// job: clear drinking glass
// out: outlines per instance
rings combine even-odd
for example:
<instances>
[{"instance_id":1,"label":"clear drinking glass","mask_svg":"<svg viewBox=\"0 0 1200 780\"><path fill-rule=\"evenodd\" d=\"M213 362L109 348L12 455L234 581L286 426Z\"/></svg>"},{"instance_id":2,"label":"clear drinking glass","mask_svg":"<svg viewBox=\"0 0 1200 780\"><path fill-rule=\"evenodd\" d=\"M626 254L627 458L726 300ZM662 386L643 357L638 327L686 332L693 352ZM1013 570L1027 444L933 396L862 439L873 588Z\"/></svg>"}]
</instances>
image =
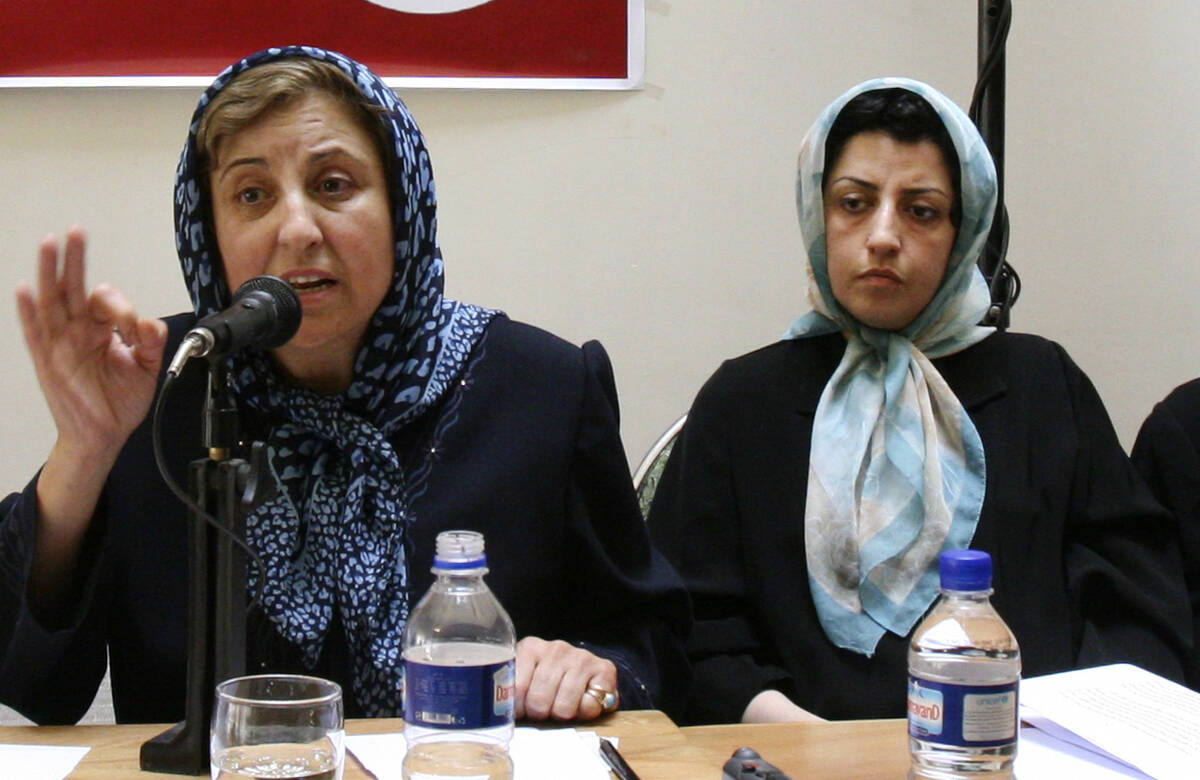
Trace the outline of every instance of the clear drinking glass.
<instances>
[{"instance_id":1,"label":"clear drinking glass","mask_svg":"<svg viewBox=\"0 0 1200 780\"><path fill-rule=\"evenodd\" d=\"M345 753L342 691L338 684L321 678L296 675L260 675L230 679L217 685L211 732L211 777L215 780L261 780L281 778L312 780L342 780Z\"/></svg>"}]
</instances>

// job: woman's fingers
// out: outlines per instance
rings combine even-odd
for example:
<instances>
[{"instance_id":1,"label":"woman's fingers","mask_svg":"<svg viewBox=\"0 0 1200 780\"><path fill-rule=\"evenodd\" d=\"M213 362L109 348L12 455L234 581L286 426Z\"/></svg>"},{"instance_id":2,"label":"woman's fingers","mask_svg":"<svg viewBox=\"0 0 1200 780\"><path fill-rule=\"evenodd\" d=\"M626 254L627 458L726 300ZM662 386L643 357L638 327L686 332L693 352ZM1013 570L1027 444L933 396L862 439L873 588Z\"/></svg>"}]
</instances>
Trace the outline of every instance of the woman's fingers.
<instances>
[{"instance_id":1,"label":"woman's fingers","mask_svg":"<svg viewBox=\"0 0 1200 780\"><path fill-rule=\"evenodd\" d=\"M116 331L126 345L135 345L139 342L138 319L136 310L130 301L118 289L107 283L99 283L87 298L86 305L86 313L90 321L100 326Z\"/></svg>"},{"instance_id":2,"label":"woman's fingers","mask_svg":"<svg viewBox=\"0 0 1200 780\"><path fill-rule=\"evenodd\" d=\"M35 298L38 314L44 330L54 333L72 320L82 318L86 313L85 261L86 245L86 236L82 228L75 226L68 230L60 250L59 238L55 235L48 235L40 242L37 272L37 293Z\"/></svg>"},{"instance_id":3,"label":"woman's fingers","mask_svg":"<svg viewBox=\"0 0 1200 780\"><path fill-rule=\"evenodd\" d=\"M586 691L594 675L593 665L589 663L585 665L569 665L560 682L551 713L557 719L593 719L603 714L602 705L596 697Z\"/></svg>"},{"instance_id":4,"label":"woman's fingers","mask_svg":"<svg viewBox=\"0 0 1200 780\"><path fill-rule=\"evenodd\" d=\"M19 282L16 289L16 296L17 308L27 346L31 353L36 356L39 352L43 339L43 333L38 313L38 305L32 288L25 282Z\"/></svg>"},{"instance_id":5,"label":"woman's fingers","mask_svg":"<svg viewBox=\"0 0 1200 780\"><path fill-rule=\"evenodd\" d=\"M39 246L39 254L37 270L37 292L36 296L37 310L43 331L55 330L66 321L66 310L58 282L59 243L57 236L49 235L43 239Z\"/></svg>"},{"instance_id":6,"label":"woman's fingers","mask_svg":"<svg viewBox=\"0 0 1200 780\"><path fill-rule=\"evenodd\" d=\"M142 367L156 377L164 357L163 352L168 332L166 323L156 318L138 318L135 331L137 338L134 350L134 357Z\"/></svg>"},{"instance_id":7,"label":"woman's fingers","mask_svg":"<svg viewBox=\"0 0 1200 780\"><path fill-rule=\"evenodd\" d=\"M118 289L109 284L101 283L89 294L85 285L85 259L86 237L82 228L76 226L68 229L61 251L61 270L59 239L53 235L46 236L39 245L36 295L27 283L17 285L18 309L28 338L32 336L40 342L56 337L68 324L79 326L84 330L99 328L117 332L122 342L130 347L144 344L151 349L160 347L166 336L165 324L156 319L139 318L133 305ZM88 341L94 343L94 334Z\"/></svg>"},{"instance_id":8,"label":"woman's fingers","mask_svg":"<svg viewBox=\"0 0 1200 780\"><path fill-rule=\"evenodd\" d=\"M84 262L86 239L83 229L77 226L69 229L67 233L60 284L68 315L75 318L84 316L86 296Z\"/></svg>"},{"instance_id":9,"label":"woman's fingers","mask_svg":"<svg viewBox=\"0 0 1200 780\"><path fill-rule=\"evenodd\" d=\"M524 696L525 717L537 720L547 719L551 716L559 685L565 671L564 665L555 658L551 643L544 643L539 652L533 659L533 666L528 686ZM517 666L521 665L520 655Z\"/></svg>"},{"instance_id":10,"label":"woman's fingers","mask_svg":"<svg viewBox=\"0 0 1200 780\"><path fill-rule=\"evenodd\" d=\"M589 686L594 686L599 690L617 692L617 672L614 663L561 640L548 641L535 637L526 637L517 644L517 676L516 695L518 716L537 720L551 718L563 720L592 719L603 714L603 707L598 697L587 692Z\"/></svg>"},{"instance_id":11,"label":"woman's fingers","mask_svg":"<svg viewBox=\"0 0 1200 780\"><path fill-rule=\"evenodd\" d=\"M113 286L101 283L89 295L85 280L85 236L82 228L72 227L62 243L54 236L48 236L39 244L36 287L22 283L16 287L17 309L41 388L55 422L59 438L79 450L104 451L121 442L143 417L152 400L166 337L166 326L159 320L139 317L131 302Z\"/></svg>"}]
</instances>

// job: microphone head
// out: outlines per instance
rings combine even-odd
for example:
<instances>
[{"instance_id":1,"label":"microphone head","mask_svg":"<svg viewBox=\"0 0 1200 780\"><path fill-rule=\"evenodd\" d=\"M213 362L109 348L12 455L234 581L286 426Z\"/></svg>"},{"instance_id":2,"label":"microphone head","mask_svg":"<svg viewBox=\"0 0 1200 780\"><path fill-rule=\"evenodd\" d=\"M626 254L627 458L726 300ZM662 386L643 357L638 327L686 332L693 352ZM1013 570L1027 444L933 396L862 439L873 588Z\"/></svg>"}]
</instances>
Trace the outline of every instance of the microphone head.
<instances>
[{"instance_id":1,"label":"microphone head","mask_svg":"<svg viewBox=\"0 0 1200 780\"><path fill-rule=\"evenodd\" d=\"M280 278L270 275L262 275L250 279L241 285L234 294L235 302L247 297L252 297L263 300L274 308L276 315L272 321L273 327L270 333L257 340L255 345L266 350L277 348L289 341L298 331L302 318L302 308L298 297L291 285Z\"/></svg>"}]
</instances>

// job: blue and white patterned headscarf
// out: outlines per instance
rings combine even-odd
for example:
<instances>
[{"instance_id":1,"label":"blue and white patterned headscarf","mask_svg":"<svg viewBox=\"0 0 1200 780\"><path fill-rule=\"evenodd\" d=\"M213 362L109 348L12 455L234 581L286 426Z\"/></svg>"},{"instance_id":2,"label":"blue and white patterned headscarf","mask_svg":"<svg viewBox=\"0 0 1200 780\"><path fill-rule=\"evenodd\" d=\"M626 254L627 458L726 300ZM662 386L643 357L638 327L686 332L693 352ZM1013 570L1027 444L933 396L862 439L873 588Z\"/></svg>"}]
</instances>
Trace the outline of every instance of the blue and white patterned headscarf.
<instances>
[{"instance_id":1,"label":"blue and white patterned headscarf","mask_svg":"<svg viewBox=\"0 0 1200 780\"><path fill-rule=\"evenodd\" d=\"M785 337L798 339L841 330L848 340L843 358L823 390L814 419L805 515L806 554L813 601L824 629L835 645L870 656L886 630L905 637L934 600L940 587L936 561L942 550L968 547L977 526L985 488L985 460L979 432L930 359L959 352L989 335L993 329L978 325L990 304L989 290L976 264L984 247L996 204L996 174L989 150L969 118L951 100L927 85L899 77L866 81L843 94L822 113L801 144L796 200L809 263L809 297L813 311L794 322ZM926 308L907 326L895 332L874 329L857 321L834 297L828 274L822 184L826 138L840 111L854 97L868 91L900 87L924 97L945 124L960 160L961 220L942 284Z\"/></svg>"},{"instance_id":2,"label":"blue and white patterned headscarf","mask_svg":"<svg viewBox=\"0 0 1200 780\"><path fill-rule=\"evenodd\" d=\"M230 381L238 402L271 420L268 458L281 490L276 498L256 509L247 522L248 542L264 561L264 577L251 576L264 610L280 634L299 648L310 665L318 660L335 608L339 611L353 659L355 697L370 717L401 713L401 638L410 607L406 530L411 519L402 456L388 440L445 396L496 312L443 298L443 265L436 232L436 199L429 157L421 134L405 106L374 72L343 55L310 47L281 47L258 52L221 73L199 101L178 169L175 194L178 253L195 310L199 317L225 308L231 302L213 231L208 183L197 152L195 131L208 104L238 74L264 63L297 56L326 61L343 70L370 101L386 110L382 120L393 142L389 189L395 244L394 282L371 321L356 358L350 387L340 395L321 395L287 383L264 351L248 350L231 358Z\"/></svg>"}]
</instances>

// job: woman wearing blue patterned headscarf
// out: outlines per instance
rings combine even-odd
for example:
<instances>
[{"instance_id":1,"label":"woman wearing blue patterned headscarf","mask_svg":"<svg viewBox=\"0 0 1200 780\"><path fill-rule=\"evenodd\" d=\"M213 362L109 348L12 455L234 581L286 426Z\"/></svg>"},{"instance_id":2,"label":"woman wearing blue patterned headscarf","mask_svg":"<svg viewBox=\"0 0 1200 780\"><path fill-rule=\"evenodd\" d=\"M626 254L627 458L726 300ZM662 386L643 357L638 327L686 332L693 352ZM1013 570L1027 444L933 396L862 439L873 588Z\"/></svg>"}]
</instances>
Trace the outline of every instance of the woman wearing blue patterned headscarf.
<instances>
[{"instance_id":1,"label":"woman wearing blue patterned headscarf","mask_svg":"<svg viewBox=\"0 0 1200 780\"><path fill-rule=\"evenodd\" d=\"M331 51L278 49L259 53L227 69L206 92L196 112L176 180L177 248L196 313L201 317L228 307L232 290L251 277L269 273L293 284L305 311L299 334L270 355L256 349L229 359L236 399L272 422L269 438L272 469L285 490L255 510L247 522L249 541L265 564L257 595L278 630L315 666L337 608L349 639L357 694L373 715L393 710L402 679L400 665L376 660L397 655L410 602L404 540L408 512L402 455L388 440L446 394L496 312L442 298L442 260L436 235L436 202L428 154L414 121L392 91L364 67ZM338 115L359 105L355 87L380 111L389 144L385 146ZM359 107L370 131L380 119ZM310 94L311 81L329 86Z\"/></svg>"},{"instance_id":2,"label":"woman wearing blue patterned headscarf","mask_svg":"<svg viewBox=\"0 0 1200 780\"><path fill-rule=\"evenodd\" d=\"M250 660L252 670L305 671L336 679L347 689L348 714L397 715L402 705L401 636L411 608L429 585L433 543L438 531L465 527L485 533L490 563L489 583L512 616L518 633L516 709L519 718L589 719L619 707L671 706L686 669L679 637L687 622L686 599L669 566L649 547L620 444L611 369L598 343L578 348L497 312L444 298L433 177L424 140L404 105L370 69L339 54L309 47L282 47L253 54L224 71L200 99L178 169L175 192L176 244L195 314L168 319L169 335L106 287L88 295L82 286L82 234L70 234L61 279L53 240L44 244L42 289L21 292L24 321L52 409L91 396L105 402L118 383L106 377L73 389L63 367L41 370L68 338L61 323L80 329L80 343L120 330L105 346L124 371L116 379L135 389L125 413L64 429L117 464L95 487L68 470L66 484L83 484L70 505L73 522L99 549L75 541L79 575L93 577L80 598L63 593L47 610L87 614L71 644L112 658L114 699L119 720L178 720L182 706L183 512L154 480L144 416L161 364L197 318L229 307L232 291L252 277L270 273L290 283L300 298L304 318L294 339L270 352L250 348L225 359L246 438L266 441L271 474L280 489L247 517L247 541L263 565L251 571ZM38 716L63 719L64 705L46 711L44 688L65 678L84 693L95 688L94 666L64 673L66 655L46 652L41 673L13 683L8 700ZM179 474L199 443L199 409L180 408L165 436ZM5 528L56 525L65 511L37 512L37 502L14 495L4 505ZM64 469L53 455L32 493L57 495ZM44 555L10 534L20 550L9 557L42 578ZM189 366L178 380L184 397L202 397L203 374ZM39 647L45 641L17 635L12 646ZM74 325L76 298L93 320Z\"/></svg>"},{"instance_id":3,"label":"woman wearing blue patterned headscarf","mask_svg":"<svg viewBox=\"0 0 1200 780\"><path fill-rule=\"evenodd\" d=\"M822 113L801 144L796 197L808 261L810 313L793 322L783 341L723 364L700 392L662 478L649 519L655 540L684 576L693 594L696 618L690 649L698 684L689 703L689 720L710 721L901 716L905 710L906 638L938 594L937 557L945 549L974 547L990 551L996 563L996 603L1020 640L1026 673L1043 673L1106 660L1134 661L1178 677L1182 638L1174 622L1182 613L1166 521L1135 480L1095 391L1059 346L1035 337L998 333L979 324L991 301L978 265L996 204L996 176L989 152L965 113L930 86L902 78L864 82L838 98Z\"/></svg>"}]
</instances>

